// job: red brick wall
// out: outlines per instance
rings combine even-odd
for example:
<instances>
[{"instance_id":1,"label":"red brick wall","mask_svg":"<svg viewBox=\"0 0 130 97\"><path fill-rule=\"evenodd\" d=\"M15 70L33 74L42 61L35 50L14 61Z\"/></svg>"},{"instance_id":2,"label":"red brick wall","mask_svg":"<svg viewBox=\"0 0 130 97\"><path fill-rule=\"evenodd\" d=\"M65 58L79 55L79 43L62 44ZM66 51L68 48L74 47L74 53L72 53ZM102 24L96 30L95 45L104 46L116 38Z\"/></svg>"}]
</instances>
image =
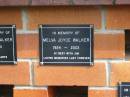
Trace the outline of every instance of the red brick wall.
<instances>
[{"instance_id":1,"label":"red brick wall","mask_svg":"<svg viewBox=\"0 0 130 97\"><path fill-rule=\"evenodd\" d=\"M123 81L130 81L130 61L125 61L125 29L130 29L130 21L129 23L130 15L130 11L129 13L130 7L128 6L55 6L31 7L0 7L0 24L16 24L17 28L17 44L18 64L14 66L7 65L9 66L0 65L0 84L11 84L15 85L14 92L14 97L47 97L52 94L49 94L47 86L75 86L73 85L80 86L89 86L89 97L117 97L117 86L118 82ZM94 24L95 28L94 35L95 39L94 40L95 47L94 45L95 64L93 67L71 66L67 67L63 66L62 67L58 66L59 67L49 66L39 66L39 50L38 24ZM21 0L21 2L24 2L26 0ZM36 3L36 0L32 1ZM79 0L75 0L76 3Z\"/></svg>"}]
</instances>

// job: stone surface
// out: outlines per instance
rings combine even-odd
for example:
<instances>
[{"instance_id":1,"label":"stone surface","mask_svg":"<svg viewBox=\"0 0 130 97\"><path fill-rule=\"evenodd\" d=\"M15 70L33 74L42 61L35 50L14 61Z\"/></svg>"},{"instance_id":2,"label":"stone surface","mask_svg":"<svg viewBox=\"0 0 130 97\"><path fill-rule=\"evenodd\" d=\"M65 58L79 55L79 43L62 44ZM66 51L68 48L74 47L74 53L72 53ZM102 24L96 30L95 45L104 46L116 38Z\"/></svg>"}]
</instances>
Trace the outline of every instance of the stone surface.
<instances>
[{"instance_id":1,"label":"stone surface","mask_svg":"<svg viewBox=\"0 0 130 97\"><path fill-rule=\"evenodd\" d=\"M130 0L116 0L116 4L120 5L125 4L126 5L130 4Z\"/></svg>"},{"instance_id":2,"label":"stone surface","mask_svg":"<svg viewBox=\"0 0 130 97\"><path fill-rule=\"evenodd\" d=\"M0 6L18 6L22 5L23 6L28 5L28 2L30 1L26 0L0 0Z\"/></svg>"},{"instance_id":3,"label":"stone surface","mask_svg":"<svg viewBox=\"0 0 130 97\"><path fill-rule=\"evenodd\" d=\"M111 5L112 4L112 0L32 0L32 5Z\"/></svg>"}]
</instances>

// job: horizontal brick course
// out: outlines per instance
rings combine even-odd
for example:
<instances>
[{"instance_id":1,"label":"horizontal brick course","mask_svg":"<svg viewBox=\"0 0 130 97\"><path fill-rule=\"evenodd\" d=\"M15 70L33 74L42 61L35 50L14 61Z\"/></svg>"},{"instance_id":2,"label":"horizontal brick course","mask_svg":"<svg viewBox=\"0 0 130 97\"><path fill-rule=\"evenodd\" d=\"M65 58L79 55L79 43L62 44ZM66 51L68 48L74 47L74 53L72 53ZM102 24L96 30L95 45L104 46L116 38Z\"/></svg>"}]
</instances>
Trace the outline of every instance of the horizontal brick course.
<instances>
[{"instance_id":1,"label":"horizontal brick course","mask_svg":"<svg viewBox=\"0 0 130 97\"><path fill-rule=\"evenodd\" d=\"M112 0L10 0L12 1L8 0L0 0L0 6L40 6L38 5L43 6L44 6L48 5L46 6L57 5L129 5L130 3L130 1L128 0L116 0L115 2Z\"/></svg>"},{"instance_id":2,"label":"horizontal brick course","mask_svg":"<svg viewBox=\"0 0 130 97\"><path fill-rule=\"evenodd\" d=\"M63 85L70 86L76 86L74 85L79 86L105 86L106 84L106 78L105 63L95 63L95 65L91 67L87 67L71 66L68 67L64 66L59 67L53 66L39 66L39 64L38 63L34 63L35 67L34 65L34 84L40 86L44 86L42 85L49 86L47 85L52 86L65 86ZM96 75L96 79L95 77Z\"/></svg>"},{"instance_id":3,"label":"horizontal brick course","mask_svg":"<svg viewBox=\"0 0 130 97\"><path fill-rule=\"evenodd\" d=\"M23 6L28 5L29 0L0 0L0 6Z\"/></svg>"},{"instance_id":4,"label":"horizontal brick course","mask_svg":"<svg viewBox=\"0 0 130 97\"><path fill-rule=\"evenodd\" d=\"M84 0L32 0L32 5L111 5L112 4L112 0L86 0L88 1Z\"/></svg>"},{"instance_id":5,"label":"horizontal brick course","mask_svg":"<svg viewBox=\"0 0 130 97\"><path fill-rule=\"evenodd\" d=\"M120 5L124 4L122 5L126 4L124 5L129 5L130 4L130 0L116 0L116 4Z\"/></svg>"},{"instance_id":6,"label":"horizontal brick course","mask_svg":"<svg viewBox=\"0 0 130 97\"><path fill-rule=\"evenodd\" d=\"M47 92L51 90L50 89L46 90L36 89L14 89L14 97L21 97L22 94L22 97L53 97L55 96L51 93L53 92ZM117 91L115 90L89 90L88 93L88 97L98 97L96 96L101 97L117 97Z\"/></svg>"},{"instance_id":7,"label":"horizontal brick course","mask_svg":"<svg viewBox=\"0 0 130 97\"><path fill-rule=\"evenodd\" d=\"M98 7L85 7L81 6L83 7L76 6L78 7L74 6L73 7L71 6L66 7L64 6L65 7L57 6L59 7L54 6L52 7L37 7L29 8L28 11L28 16L29 20L28 22L28 26L30 30L38 29L38 24L94 24L95 28L96 28L100 29L101 27L101 15L100 8ZM96 15L96 19L95 17Z\"/></svg>"},{"instance_id":8,"label":"horizontal brick course","mask_svg":"<svg viewBox=\"0 0 130 97\"><path fill-rule=\"evenodd\" d=\"M82 0L0 0L0 6L34 6L35 5L36 6L41 5L45 6L46 5L112 5L113 4L112 0L86 0L88 1Z\"/></svg>"}]
</instances>

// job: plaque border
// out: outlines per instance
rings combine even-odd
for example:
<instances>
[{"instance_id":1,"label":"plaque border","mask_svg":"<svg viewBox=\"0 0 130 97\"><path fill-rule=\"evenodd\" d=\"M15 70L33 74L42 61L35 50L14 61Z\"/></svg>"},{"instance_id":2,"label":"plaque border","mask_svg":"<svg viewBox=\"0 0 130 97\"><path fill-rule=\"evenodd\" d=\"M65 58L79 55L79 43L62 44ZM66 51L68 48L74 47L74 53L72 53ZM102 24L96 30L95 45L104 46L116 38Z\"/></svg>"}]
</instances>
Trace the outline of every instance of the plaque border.
<instances>
[{"instance_id":1,"label":"plaque border","mask_svg":"<svg viewBox=\"0 0 130 97\"><path fill-rule=\"evenodd\" d=\"M122 86L130 86L130 85L124 85L126 84L130 84L130 82L120 82L118 87L119 87L118 93L119 97L122 97Z\"/></svg>"},{"instance_id":2,"label":"plaque border","mask_svg":"<svg viewBox=\"0 0 130 97\"><path fill-rule=\"evenodd\" d=\"M39 27L39 36L40 50L40 64L45 65L45 64L49 65L50 64L54 64L59 65L57 64L61 63L60 66L62 66L62 64L81 64L79 63L84 64L83 67L84 65L87 66L93 66L94 65L93 58L94 60L93 56L94 58L93 49L94 42L92 41L94 41L93 38L93 33L94 25L92 24L66 24L62 25L63 24L59 25L55 24L57 25L53 24L54 25L48 24L49 25L40 24ZM90 34L91 32L90 37L90 42L91 40L90 45L90 61L88 62L43 62L43 51L42 46L43 48L43 41L40 39L42 39L42 32L43 28L90 28ZM42 43L40 42L42 41ZM86 63L87 65L85 65Z\"/></svg>"},{"instance_id":3,"label":"plaque border","mask_svg":"<svg viewBox=\"0 0 130 97\"><path fill-rule=\"evenodd\" d=\"M16 49L17 51L16 44L16 37L15 39L16 35L16 26L15 24L11 25L0 25L0 29L5 28L11 28L12 32L13 44L13 61L0 61L0 64L17 64L17 53ZM15 32L13 32L14 30Z\"/></svg>"}]
</instances>

